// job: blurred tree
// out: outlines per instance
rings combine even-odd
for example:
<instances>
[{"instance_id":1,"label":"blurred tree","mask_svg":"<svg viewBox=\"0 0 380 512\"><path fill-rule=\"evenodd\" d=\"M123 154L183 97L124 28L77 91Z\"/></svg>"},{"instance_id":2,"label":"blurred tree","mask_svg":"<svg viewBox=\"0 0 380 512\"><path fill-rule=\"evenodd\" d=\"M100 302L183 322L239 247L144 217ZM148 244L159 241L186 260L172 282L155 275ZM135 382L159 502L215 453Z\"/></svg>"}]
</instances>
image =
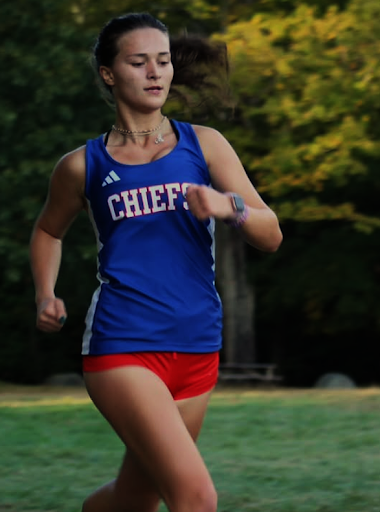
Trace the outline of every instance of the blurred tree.
<instances>
[{"instance_id":1,"label":"blurred tree","mask_svg":"<svg viewBox=\"0 0 380 512\"><path fill-rule=\"evenodd\" d=\"M242 158L260 192L268 198L281 219L285 230L285 243L279 254L263 260L254 256L259 272L252 272L261 290L257 314L268 330L268 337L284 339L284 331L293 339L314 336L346 336L350 332L361 332L365 325L378 336L380 307L378 251L379 245L377 229L380 225L378 201L380 178L378 171L380 160L380 43L378 37L380 26L380 3L376 0L353 0L343 12L331 7L321 18L311 7L302 6L287 16L279 17L273 14L257 15L252 20L231 26L223 38L228 44L233 63L233 86L238 105L235 122L223 129ZM331 347L325 347L324 354L331 352Z\"/></svg>"},{"instance_id":2,"label":"blurred tree","mask_svg":"<svg viewBox=\"0 0 380 512\"><path fill-rule=\"evenodd\" d=\"M365 181L371 193L373 175L368 166L371 161L377 162L380 155L379 124L380 71L377 65L380 59L380 42L376 39L380 24L376 16L371 23L353 4L345 13L339 13L333 8L322 18L316 18L312 9L302 7L287 17L278 19L273 16L256 16L250 22L233 25L226 36L235 69L233 83L240 107L235 110L239 123L230 133L235 145L245 156L246 167L255 174L261 192L270 195L282 219L307 220L343 219L355 222L356 228L369 230L380 225L376 203L357 196L357 183ZM374 0L366 0L366 13L371 6L380 10L380 5Z\"/></svg>"},{"instance_id":3,"label":"blurred tree","mask_svg":"<svg viewBox=\"0 0 380 512\"><path fill-rule=\"evenodd\" d=\"M60 0L18 0L1 3L0 8L2 23L0 29L1 38L0 59L2 66L2 79L0 85L0 110L2 119L0 167L1 220L0 224L1 298L2 308L0 314L2 330L2 341L0 345L0 377L10 379L39 380L46 371L49 357L63 339L52 341L34 331L33 290L28 260L28 243L33 224L46 196L49 175L58 157L79 145L92 135L95 119L99 129L107 125L107 110L100 101L93 83L93 76L88 64L88 52L93 34L83 29L79 30L67 8L67 3ZM66 254L65 265L84 269L94 254L88 248L90 232L79 226L73 236L82 248ZM83 271L83 281L66 280L65 286L75 297L75 306L82 310L82 303L88 294L87 273ZM61 360L68 359L71 349L61 345Z\"/></svg>"},{"instance_id":4,"label":"blurred tree","mask_svg":"<svg viewBox=\"0 0 380 512\"><path fill-rule=\"evenodd\" d=\"M112 121L113 113L99 96L89 61L90 52L99 29L110 17L135 10L135 2L87 0L16 0L0 4L1 25L0 32L2 43L0 50L2 77L0 85L0 111L2 119L0 166L0 243L1 313L2 341L0 345L0 378L28 381L41 381L49 371L80 370L79 351L83 326L83 320L90 296L95 286L96 252L92 230L84 215L80 217L65 240L65 248L57 292L65 298L70 316L64 332L52 338L36 331L34 327L33 289L29 267L28 246L31 229L46 196L49 176L56 162L62 155L107 129ZM159 17L177 32L200 32L205 34L220 27L218 2L197 1L195 7L184 0L170 1L154 2L139 2L139 10L148 10Z\"/></svg>"},{"instance_id":5,"label":"blurred tree","mask_svg":"<svg viewBox=\"0 0 380 512\"><path fill-rule=\"evenodd\" d=\"M314 7L316 14L320 15L330 8L334 5L341 10L345 8L350 0L336 0L332 2L328 0L242 0L219 0L219 14L222 24L223 32L231 25L238 22L250 20L255 15L259 13L271 13L277 17L288 15L301 5Z\"/></svg>"},{"instance_id":6,"label":"blurred tree","mask_svg":"<svg viewBox=\"0 0 380 512\"><path fill-rule=\"evenodd\" d=\"M379 128L379 0L354 0L342 11L348 1L338 0L329 8L327 0L305 0L300 8L295 0L217 0L189 2L183 0L151 2L141 1L138 9L150 11L165 21L173 32L195 32L207 34L224 30L232 59L232 83L238 106L234 120L222 113L208 120L226 134L243 160L259 190L281 216L285 232L285 245L277 255L263 256L247 249L256 266L249 271L258 286L257 312L259 337L273 347L273 353L260 348L265 360L271 359L285 347L279 341L286 331L293 340L323 336L346 336L347 331L379 333L379 268L376 257L378 244L374 230L379 224L378 202ZM84 215L80 217L66 239L58 293L65 297L71 315L63 333L53 338L34 331L33 291L28 260L28 243L32 226L46 195L49 175L58 157L108 128L113 116L98 94L88 58L98 30L112 16L137 9L135 2L87 0L16 0L0 3L2 80L0 84L0 111L2 118L0 169L1 208L0 213L1 311L0 378L39 382L48 372L81 368L79 355L84 315L95 283L95 248L92 231ZM232 272L220 275L235 286L240 283L245 264L242 249L233 239L221 268L228 269L228 258L236 264ZM248 287L239 290L241 298L252 311L254 301ZM291 354L302 352L296 340L288 345ZM194 123L204 113L192 111ZM175 103L169 113L181 115Z\"/></svg>"},{"instance_id":7,"label":"blurred tree","mask_svg":"<svg viewBox=\"0 0 380 512\"><path fill-rule=\"evenodd\" d=\"M148 12L157 17L170 28L171 33L175 34L184 32L205 34L206 35L219 30L221 23L221 12L219 0L197 0L189 3L187 0L164 0L152 2L145 0L140 0L137 7L136 2L130 1L110 0L105 4L99 0L66 0L66 5L71 5L71 12L75 13L75 18L77 22L87 27L93 27L96 34L101 26L112 17L128 12Z\"/></svg>"}]
</instances>

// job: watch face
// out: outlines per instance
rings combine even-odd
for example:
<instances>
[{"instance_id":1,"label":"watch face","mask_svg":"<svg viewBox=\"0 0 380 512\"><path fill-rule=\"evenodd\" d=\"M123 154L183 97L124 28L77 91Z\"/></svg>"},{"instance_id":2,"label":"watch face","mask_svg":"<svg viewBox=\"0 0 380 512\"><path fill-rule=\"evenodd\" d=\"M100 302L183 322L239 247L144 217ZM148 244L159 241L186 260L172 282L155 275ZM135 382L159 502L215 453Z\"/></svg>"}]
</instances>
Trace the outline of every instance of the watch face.
<instances>
[{"instance_id":1,"label":"watch face","mask_svg":"<svg viewBox=\"0 0 380 512\"><path fill-rule=\"evenodd\" d=\"M237 212L243 212L245 209L245 205L244 200L240 196L235 194L233 197L234 202L235 206Z\"/></svg>"}]
</instances>

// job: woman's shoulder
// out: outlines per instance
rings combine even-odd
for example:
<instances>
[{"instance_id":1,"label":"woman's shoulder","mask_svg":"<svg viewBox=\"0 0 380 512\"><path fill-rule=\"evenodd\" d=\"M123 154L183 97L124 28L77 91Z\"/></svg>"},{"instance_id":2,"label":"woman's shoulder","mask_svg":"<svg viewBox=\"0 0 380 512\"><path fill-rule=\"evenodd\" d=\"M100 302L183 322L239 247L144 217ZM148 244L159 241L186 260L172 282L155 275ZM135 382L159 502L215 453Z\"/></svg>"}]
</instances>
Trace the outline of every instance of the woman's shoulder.
<instances>
[{"instance_id":1,"label":"woman's shoulder","mask_svg":"<svg viewBox=\"0 0 380 512\"><path fill-rule=\"evenodd\" d=\"M54 171L58 172L62 172L66 174L75 174L73 175L81 174L85 172L85 159L86 145L77 148L63 155L59 160Z\"/></svg>"},{"instance_id":2,"label":"woman's shoulder","mask_svg":"<svg viewBox=\"0 0 380 512\"><path fill-rule=\"evenodd\" d=\"M199 137L209 136L210 137L217 136L221 136L220 132L219 132L215 129L207 126L190 123L191 122L180 121L173 119L172 120L177 128L181 128L186 130L193 129L196 134Z\"/></svg>"},{"instance_id":3,"label":"woman's shoulder","mask_svg":"<svg viewBox=\"0 0 380 512\"><path fill-rule=\"evenodd\" d=\"M213 128L207 126L195 124L190 123L181 121L175 121L176 128L188 133L194 132L203 150L203 146L212 146L225 139L220 132Z\"/></svg>"},{"instance_id":4,"label":"woman's shoulder","mask_svg":"<svg viewBox=\"0 0 380 512\"><path fill-rule=\"evenodd\" d=\"M192 125L193 129L197 136L201 147L208 164L220 151L222 152L225 150L230 151L230 146L225 137L217 130L211 127L200 125Z\"/></svg>"},{"instance_id":5,"label":"woman's shoulder","mask_svg":"<svg viewBox=\"0 0 380 512\"><path fill-rule=\"evenodd\" d=\"M60 163L67 165L78 165L85 160L85 155L86 147L87 146L83 145L65 154L60 158L59 163Z\"/></svg>"},{"instance_id":6,"label":"woman's shoulder","mask_svg":"<svg viewBox=\"0 0 380 512\"><path fill-rule=\"evenodd\" d=\"M51 183L60 189L63 194L66 190L71 193L76 193L83 197L84 193L86 168L85 157L85 146L81 146L67 153L60 158L55 167L51 179Z\"/></svg>"},{"instance_id":7,"label":"woman's shoulder","mask_svg":"<svg viewBox=\"0 0 380 512\"><path fill-rule=\"evenodd\" d=\"M222 137L221 133L217 130L211 127L202 125L193 124L190 126L192 126L195 132L199 138L204 138L212 140L214 139L218 139Z\"/></svg>"}]
</instances>

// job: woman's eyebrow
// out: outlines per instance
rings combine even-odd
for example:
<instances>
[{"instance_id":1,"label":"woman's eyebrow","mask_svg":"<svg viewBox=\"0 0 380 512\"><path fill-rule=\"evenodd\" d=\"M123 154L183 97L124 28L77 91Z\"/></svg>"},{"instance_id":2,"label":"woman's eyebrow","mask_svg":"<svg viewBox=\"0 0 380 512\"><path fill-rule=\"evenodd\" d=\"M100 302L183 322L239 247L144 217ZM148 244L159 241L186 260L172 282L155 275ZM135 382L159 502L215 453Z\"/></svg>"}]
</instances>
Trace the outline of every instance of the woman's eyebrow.
<instances>
[{"instance_id":1,"label":"woman's eyebrow","mask_svg":"<svg viewBox=\"0 0 380 512\"><path fill-rule=\"evenodd\" d=\"M135 54L131 54L128 56L133 57L144 57L148 55L147 53L137 53ZM166 52L159 52L158 55L161 56L166 56L170 55L170 52L168 51L164 51Z\"/></svg>"}]
</instances>

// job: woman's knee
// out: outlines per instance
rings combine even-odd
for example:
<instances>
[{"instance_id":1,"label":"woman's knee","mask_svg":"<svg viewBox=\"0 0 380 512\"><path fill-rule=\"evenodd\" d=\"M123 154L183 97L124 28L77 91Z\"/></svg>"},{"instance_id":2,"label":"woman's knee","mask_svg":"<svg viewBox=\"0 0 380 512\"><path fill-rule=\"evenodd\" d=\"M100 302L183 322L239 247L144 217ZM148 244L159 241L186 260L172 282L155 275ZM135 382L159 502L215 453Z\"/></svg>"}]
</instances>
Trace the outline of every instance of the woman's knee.
<instances>
[{"instance_id":1,"label":"woman's knee","mask_svg":"<svg viewBox=\"0 0 380 512\"><path fill-rule=\"evenodd\" d=\"M193 496L193 500L191 510L195 510L199 512L216 512L217 508L217 499L218 499L216 490L211 481L209 483L196 491Z\"/></svg>"},{"instance_id":2,"label":"woman's knee","mask_svg":"<svg viewBox=\"0 0 380 512\"><path fill-rule=\"evenodd\" d=\"M142 472L139 467L134 464L131 456L125 456L121 469L117 478L97 489L83 501L82 512L156 512L159 507L160 497Z\"/></svg>"},{"instance_id":3,"label":"woman's knee","mask_svg":"<svg viewBox=\"0 0 380 512\"><path fill-rule=\"evenodd\" d=\"M84 501L82 505L82 512L105 512L111 510L117 512L115 509L114 491L115 487L115 481L111 481L97 489L87 497Z\"/></svg>"},{"instance_id":4,"label":"woman's knee","mask_svg":"<svg viewBox=\"0 0 380 512\"><path fill-rule=\"evenodd\" d=\"M170 511L171 512L216 512L217 508L217 501L218 499L216 490L211 480L207 481L201 482L188 482L186 489L179 493L175 493L174 496L170 497L166 503Z\"/></svg>"}]
</instances>

